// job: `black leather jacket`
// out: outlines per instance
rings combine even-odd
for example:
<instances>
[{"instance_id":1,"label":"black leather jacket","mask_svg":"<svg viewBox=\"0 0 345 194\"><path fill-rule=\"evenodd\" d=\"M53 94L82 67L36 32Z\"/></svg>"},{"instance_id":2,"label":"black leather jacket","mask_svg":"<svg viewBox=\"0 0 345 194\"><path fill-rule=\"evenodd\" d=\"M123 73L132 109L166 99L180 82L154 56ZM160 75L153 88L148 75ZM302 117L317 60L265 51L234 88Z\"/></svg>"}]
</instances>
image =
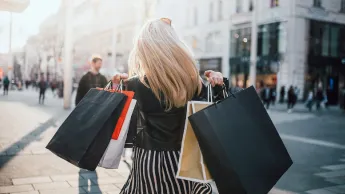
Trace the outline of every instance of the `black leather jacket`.
<instances>
[{"instance_id":1,"label":"black leather jacket","mask_svg":"<svg viewBox=\"0 0 345 194\"><path fill-rule=\"evenodd\" d=\"M126 90L134 91L137 102L136 109L132 117L129 132L127 138L126 147L131 147L133 146L145 149L162 151L167 150L173 150L177 151L180 150L186 116L186 107L178 108L174 108L167 112L150 89L140 82L139 78L134 78L127 82ZM205 100L207 95L207 89L204 85L200 95L196 96L193 100ZM217 95L223 92L218 89L223 89L220 86L214 93Z\"/></svg>"}]
</instances>

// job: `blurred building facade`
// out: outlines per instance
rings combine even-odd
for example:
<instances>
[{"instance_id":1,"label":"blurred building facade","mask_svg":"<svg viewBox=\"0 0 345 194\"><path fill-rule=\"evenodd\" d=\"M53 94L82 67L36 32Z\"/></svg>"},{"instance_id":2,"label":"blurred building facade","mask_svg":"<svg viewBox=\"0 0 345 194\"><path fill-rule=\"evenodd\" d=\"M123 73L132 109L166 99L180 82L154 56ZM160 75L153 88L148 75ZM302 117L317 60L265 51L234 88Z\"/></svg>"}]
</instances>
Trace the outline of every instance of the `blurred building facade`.
<instances>
[{"instance_id":1,"label":"blurred building facade","mask_svg":"<svg viewBox=\"0 0 345 194\"><path fill-rule=\"evenodd\" d=\"M100 54L103 59L103 64L102 73L108 76L112 76L116 71L128 72L127 63L128 56L133 44L133 37L145 20L152 17L156 0L145 0L141 1L133 0L76 0L74 5L73 22L74 57L73 68L77 79L90 69L89 59L92 54ZM63 73L63 61L64 9L62 6L57 13L52 15L42 23L39 34L30 38L26 47L36 51L29 54L29 60L28 64L38 64L31 67L36 70L40 71L34 75L47 75L47 77L61 78Z\"/></svg>"},{"instance_id":2,"label":"blurred building facade","mask_svg":"<svg viewBox=\"0 0 345 194\"><path fill-rule=\"evenodd\" d=\"M302 91L299 95L300 100L305 97L308 90L322 87L328 94L328 99L331 104L337 104L340 88L344 86L345 64L345 0L257 0L257 7L254 7L254 0L193 0L187 1L159 0L156 7L158 17L171 17L175 28L194 52L195 56L199 61L200 71L211 69L222 71L225 76L230 76L232 84L247 87L251 84L249 80L252 10L257 9L258 36L257 69L257 82L262 82L278 89L282 87L296 86Z\"/></svg>"}]
</instances>

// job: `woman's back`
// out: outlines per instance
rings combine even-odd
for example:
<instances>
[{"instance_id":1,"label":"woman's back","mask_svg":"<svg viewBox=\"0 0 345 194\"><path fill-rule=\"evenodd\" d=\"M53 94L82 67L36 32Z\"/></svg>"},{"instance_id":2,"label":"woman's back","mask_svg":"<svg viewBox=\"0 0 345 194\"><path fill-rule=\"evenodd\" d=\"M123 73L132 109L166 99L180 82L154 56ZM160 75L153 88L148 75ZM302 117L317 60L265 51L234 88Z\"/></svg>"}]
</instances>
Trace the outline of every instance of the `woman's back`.
<instances>
[{"instance_id":1,"label":"woman's back","mask_svg":"<svg viewBox=\"0 0 345 194\"><path fill-rule=\"evenodd\" d=\"M164 150L178 150L180 149L183 132L186 116L186 108L182 107L178 108L174 107L167 111L164 102L164 96L161 101L157 98L150 88L144 85L137 77L131 79L128 83L128 90L131 90L135 92L135 98L137 101L138 110L140 111L140 122L143 126L143 130L138 133L136 140L136 146L147 149Z\"/></svg>"}]
</instances>

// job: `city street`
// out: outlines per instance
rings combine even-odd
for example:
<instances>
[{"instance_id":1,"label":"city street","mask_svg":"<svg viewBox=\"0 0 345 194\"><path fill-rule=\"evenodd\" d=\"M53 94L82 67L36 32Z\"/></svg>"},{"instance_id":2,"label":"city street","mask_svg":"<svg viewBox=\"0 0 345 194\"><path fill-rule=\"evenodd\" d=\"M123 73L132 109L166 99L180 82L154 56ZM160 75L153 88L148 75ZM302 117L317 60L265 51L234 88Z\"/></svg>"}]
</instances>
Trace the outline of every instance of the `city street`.
<instances>
[{"instance_id":1,"label":"city street","mask_svg":"<svg viewBox=\"0 0 345 194\"><path fill-rule=\"evenodd\" d=\"M8 96L3 96L0 92L0 194L4 193L39 194L100 193L115 194L119 192L129 173L129 166L122 162L119 170L107 170L98 168L96 173L82 170L59 158L44 148L59 126L69 113L62 108L62 99L54 98L50 90L48 90L45 105L38 105L38 92L31 89L27 91L10 91ZM303 105L299 105L293 113L289 114L285 111L285 106L277 105L269 112L293 160L294 164L278 183L271 193L276 194L298 193L303 194L336 194L345 193L345 115L336 108L309 113L304 109Z\"/></svg>"}]
</instances>

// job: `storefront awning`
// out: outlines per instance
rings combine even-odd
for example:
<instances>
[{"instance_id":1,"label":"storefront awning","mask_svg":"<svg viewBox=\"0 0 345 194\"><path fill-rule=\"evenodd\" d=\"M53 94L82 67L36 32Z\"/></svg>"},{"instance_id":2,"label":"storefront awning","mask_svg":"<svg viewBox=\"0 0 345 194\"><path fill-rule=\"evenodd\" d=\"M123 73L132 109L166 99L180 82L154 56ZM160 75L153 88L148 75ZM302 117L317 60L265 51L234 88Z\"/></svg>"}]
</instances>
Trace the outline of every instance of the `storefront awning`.
<instances>
[{"instance_id":1,"label":"storefront awning","mask_svg":"<svg viewBox=\"0 0 345 194\"><path fill-rule=\"evenodd\" d=\"M30 0L0 0L0 11L6 11L19 13L24 11L29 5L30 4Z\"/></svg>"}]
</instances>

